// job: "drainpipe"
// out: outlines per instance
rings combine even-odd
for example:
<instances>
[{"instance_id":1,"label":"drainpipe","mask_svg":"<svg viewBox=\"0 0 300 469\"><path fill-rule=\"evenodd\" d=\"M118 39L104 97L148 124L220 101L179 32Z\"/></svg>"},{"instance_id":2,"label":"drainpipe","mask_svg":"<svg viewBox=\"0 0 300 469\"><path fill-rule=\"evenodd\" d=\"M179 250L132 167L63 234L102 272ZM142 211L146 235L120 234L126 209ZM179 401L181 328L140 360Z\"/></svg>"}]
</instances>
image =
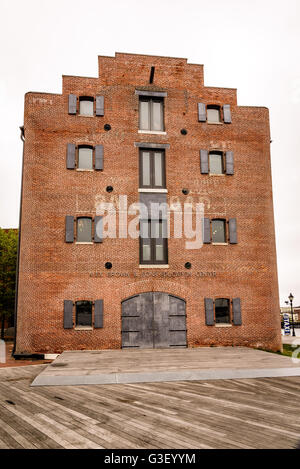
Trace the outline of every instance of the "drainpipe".
<instances>
[{"instance_id":1,"label":"drainpipe","mask_svg":"<svg viewBox=\"0 0 300 469\"><path fill-rule=\"evenodd\" d=\"M24 156L25 144L25 131L24 125L19 127L21 132L20 137L23 143L22 161L21 184L20 204L19 215L19 220L18 243L17 255L16 276L16 287L15 296L14 319L14 344L12 352L12 356L14 357L16 349L17 324L17 320L18 298L19 274L20 253L21 233L21 229L22 207L23 185Z\"/></svg>"}]
</instances>

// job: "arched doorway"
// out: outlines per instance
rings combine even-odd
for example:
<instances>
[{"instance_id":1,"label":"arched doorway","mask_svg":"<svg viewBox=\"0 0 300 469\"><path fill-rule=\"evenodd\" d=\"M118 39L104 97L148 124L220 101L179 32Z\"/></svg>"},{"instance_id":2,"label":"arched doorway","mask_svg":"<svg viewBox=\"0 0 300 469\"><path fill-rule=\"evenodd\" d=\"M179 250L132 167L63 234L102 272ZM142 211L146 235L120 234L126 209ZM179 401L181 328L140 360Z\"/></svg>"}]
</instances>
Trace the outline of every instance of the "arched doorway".
<instances>
[{"instance_id":1,"label":"arched doorway","mask_svg":"<svg viewBox=\"0 0 300 469\"><path fill-rule=\"evenodd\" d=\"M178 297L161 292L146 292L127 299L122 302L122 348L175 348L187 346L186 337L186 312L185 301Z\"/></svg>"}]
</instances>

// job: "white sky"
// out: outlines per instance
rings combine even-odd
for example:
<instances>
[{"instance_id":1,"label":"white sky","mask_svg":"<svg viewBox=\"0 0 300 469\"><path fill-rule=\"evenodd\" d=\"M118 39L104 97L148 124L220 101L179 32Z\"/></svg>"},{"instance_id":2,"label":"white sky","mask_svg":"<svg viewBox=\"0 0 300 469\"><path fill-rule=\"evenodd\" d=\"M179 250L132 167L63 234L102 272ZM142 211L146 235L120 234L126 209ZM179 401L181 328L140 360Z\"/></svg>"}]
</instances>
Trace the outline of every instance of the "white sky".
<instances>
[{"instance_id":1,"label":"white sky","mask_svg":"<svg viewBox=\"0 0 300 469\"><path fill-rule=\"evenodd\" d=\"M18 227L22 145L19 135L19 126L23 124L23 112L24 94L28 91L61 93L61 75L97 76L97 55L115 56L115 51L187 58L190 63L204 64L205 85L238 88L238 105L266 106L270 109L272 168L280 295L281 305L292 290L296 305L300 304L299 262L300 220L299 212L300 194L299 174L300 170L300 142L299 119L300 97L300 0L108 0L18 0L0 0L0 50L1 56L0 91L1 112L0 117L0 204L0 227Z\"/></svg>"}]
</instances>

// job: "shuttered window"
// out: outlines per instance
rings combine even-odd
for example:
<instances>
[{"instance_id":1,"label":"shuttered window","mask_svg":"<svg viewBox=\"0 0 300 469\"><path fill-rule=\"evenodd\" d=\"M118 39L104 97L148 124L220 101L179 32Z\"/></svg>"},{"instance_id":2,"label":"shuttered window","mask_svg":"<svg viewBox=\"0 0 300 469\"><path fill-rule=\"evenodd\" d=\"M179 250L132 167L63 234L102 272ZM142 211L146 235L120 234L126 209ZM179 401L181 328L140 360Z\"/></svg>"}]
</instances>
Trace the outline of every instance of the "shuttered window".
<instances>
[{"instance_id":1,"label":"shuttered window","mask_svg":"<svg viewBox=\"0 0 300 469\"><path fill-rule=\"evenodd\" d=\"M152 98L142 96L139 100L139 130L158 131L164 131L164 103L163 98Z\"/></svg>"},{"instance_id":2,"label":"shuttered window","mask_svg":"<svg viewBox=\"0 0 300 469\"><path fill-rule=\"evenodd\" d=\"M91 218L83 217L79 217L81 218L77 218L77 242L92 242L92 220Z\"/></svg>"},{"instance_id":3,"label":"shuttered window","mask_svg":"<svg viewBox=\"0 0 300 469\"><path fill-rule=\"evenodd\" d=\"M226 221L222 219L214 219L211 221L212 227L212 242L215 243L225 243L226 241Z\"/></svg>"},{"instance_id":4,"label":"shuttered window","mask_svg":"<svg viewBox=\"0 0 300 469\"><path fill-rule=\"evenodd\" d=\"M76 326L92 326L92 302L90 301L78 301L75 303L76 309Z\"/></svg>"},{"instance_id":5,"label":"shuttered window","mask_svg":"<svg viewBox=\"0 0 300 469\"><path fill-rule=\"evenodd\" d=\"M80 115L89 116L93 116L94 114L94 99L93 97L89 97L83 96L79 98L79 111Z\"/></svg>"}]
</instances>

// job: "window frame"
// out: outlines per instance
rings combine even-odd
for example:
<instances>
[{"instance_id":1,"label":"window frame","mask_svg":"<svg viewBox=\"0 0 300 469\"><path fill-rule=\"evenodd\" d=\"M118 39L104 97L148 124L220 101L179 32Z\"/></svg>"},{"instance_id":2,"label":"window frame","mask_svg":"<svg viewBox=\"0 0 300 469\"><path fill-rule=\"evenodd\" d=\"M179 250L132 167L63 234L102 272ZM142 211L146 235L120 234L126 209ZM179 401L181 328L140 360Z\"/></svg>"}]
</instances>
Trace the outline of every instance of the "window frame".
<instances>
[{"instance_id":1,"label":"window frame","mask_svg":"<svg viewBox=\"0 0 300 469\"><path fill-rule=\"evenodd\" d=\"M166 223L165 229L167 229L167 220L162 219L154 220L149 219L147 220L140 220L139 228L141 233L141 223L148 223L148 234L150 234L150 237L146 238L139 237L139 265L168 265L168 237L156 238L155 237L151 238L151 223L154 222L161 224ZM143 239L150 240L150 260L144 260L143 257L143 244L144 246ZM157 239L162 239L163 243L163 260L156 260L156 251ZM163 225L161 228L163 234Z\"/></svg>"},{"instance_id":2,"label":"window frame","mask_svg":"<svg viewBox=\"0 0 300 469\"><path fill-rule=\"evenodd\" d=\"M139 98L139 122L138 129L145 132L165 132L165 123L164 108L165 106L164 97L160 97L146 96L140 95ZM160 129L154 129L153 126L153 104L154 102L159 103L161 104L162 122L162 128ZM147 102L148 104L148 119L150 127L150 128L146 129L141 127L141 107L140 103L142 102Z\"/></svg>"},{"instance_id":3,"label":"window frame","mask_svg":"<svg viewBox=\"0 0 300 469\"><path fill-rule=\"evenodd\" d=\"M214 317L215 325L223 325L221 324L228 325L232 325L233 321L232 309L231 306L232 302L230 298L219 297L214 299ZM226 300L228 303L228 321L226 322L222 321L217 321L216 310L216 301L219 300Z\"/></svg>"},{"instance_id":4,"label":"window frame","mask_svg":"<svg viewBox=\"0 0 300 469\"><path fill-rule=\"evenodd\" d=\"M166 160L165 162L166 157L164 149L152 149L140 148L139 151L139 189L166 189ZM155 185L155 153L161 153L162 157L162 175L161 173L162 179L162 186ZM149 153L150 165L150 185L143 185L143 153Z\"/></svg>"},{"instance_id":5,"label":"window frame","mask_svg":"<svg viewBox=\"0 0 300 469\"><path fill-rule=\"evenodd\" d=\"M95 98L91 96L79 96L79 105L78 114L79 116L90 117L94 117L95 113ZM81 101L89 101L93 103L93 110L92 114L82 114L80 111L80 105Z\"/></svg>"},{"instance_id":6,"label":"window frame","mask_svg":"<svg viewBox=\"0 0 300 469\"><path fill-rule=\"evenodd\" d=\"M227 244L228 239L227 232L227 220L224 218L214 218L210 220L211 230L211 243L214 244ZM213 222L215 221L221 221L223 222L224 230L224 241L214 241L213 236Z\"/></svg>"}]
</instances>

